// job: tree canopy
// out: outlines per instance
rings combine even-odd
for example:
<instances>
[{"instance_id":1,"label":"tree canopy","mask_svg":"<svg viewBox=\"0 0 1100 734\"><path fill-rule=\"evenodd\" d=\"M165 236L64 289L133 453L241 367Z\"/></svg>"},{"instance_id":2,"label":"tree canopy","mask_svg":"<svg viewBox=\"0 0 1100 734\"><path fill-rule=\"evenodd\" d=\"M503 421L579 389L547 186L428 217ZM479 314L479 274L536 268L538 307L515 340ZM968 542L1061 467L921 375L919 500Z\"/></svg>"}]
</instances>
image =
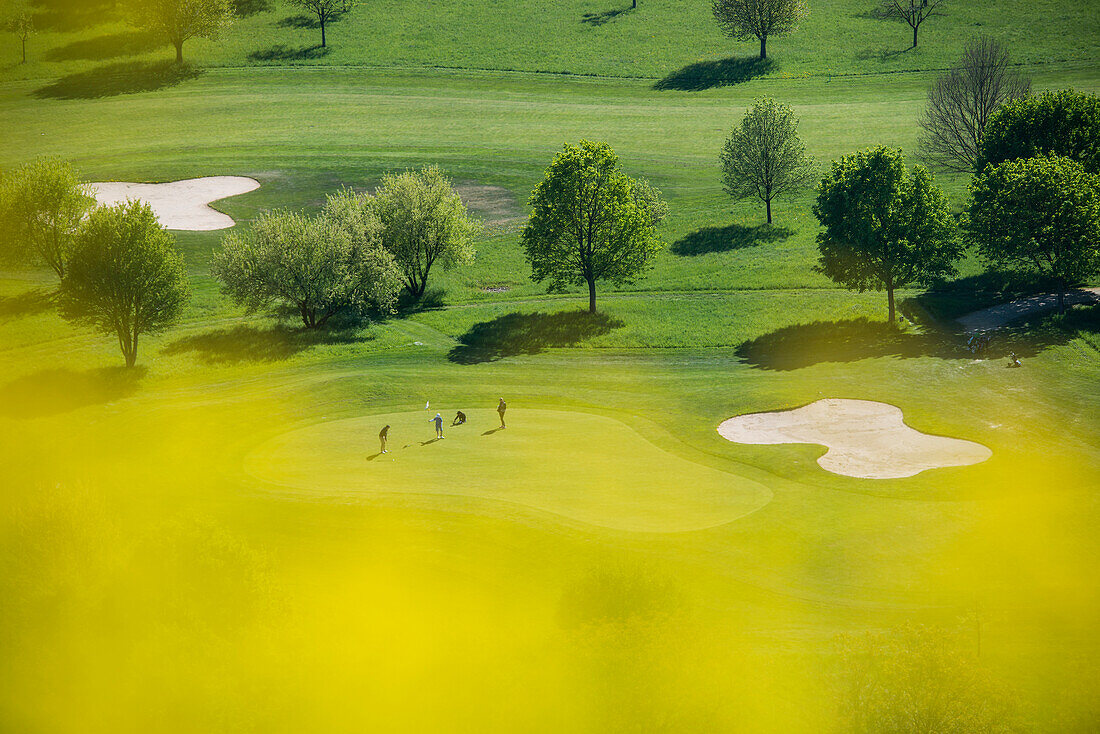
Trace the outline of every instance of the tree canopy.
<instances>
[{"instance_id":1,"label":"tree canopy","mask_svg":"<svg viewBox=\"0 0 1100 734\"><path fill-rule=\"evenodd\" d=\"M1012 67L1007 49L996 40L984 36L973 39L966 45L961 61L935 81L928 94L928 107L920 123L922 130L921 143L926 159L948 170L971 173L977 169L980 150L990 118L1004 103L1025 97L1029 92L1031 82Z\"/></svg>"},{"instance_id":2,"label":"tree canopy","mask_svg":"<svg viewBox=\"0 0 1100 734\"><path fill-rule=\"evenodd\" d=\"M183 43L195 37L214 38L231 23L235 15L235 9L230 0L131 0L133 17L136 24L149 30L172 44L176 51L176 63L183 63Z\"/></svg>"},{"instance_id":3,"label":"tree canopy","mask_svg":"<svg viewBox=\"0 0 1100 734\"><path fill-rule=\"evenodd\" d=\"M954 273L953 262L961 255L961 248L946 197L933 183L931 175L921 166L907 171L901 150L877 147L848 155L833 163L831 171L822 181L813 211L825 229L817 237L820 257L817 269L836 282L856 290L883 289L887 291L890 324L895 324L894 290L915 283L924 283Z\"/></svg>"},{"instance_id":4,"label":"tree canopy","mask_svg":"<svg viewBox=\"0 0 1100 734\"><path fill-rule=\"evenodd\" d=\"M418 171L409 171L384 176L373 198L372 207L381 225L380 235L383 246L391 253L403 275L406 287L410 294L418 298L424 294L432 268L438 264L446 269L472 261L475 255L473 240L483 229L481 223L471 217L450 180L438 166L431 165Z\"/></svg>"},{"instance_id":5,"label":"tree canopy","mask_svg":"<svg viewBox=\"0 0 1100 734\"><path fill-rule=\"evenodd\" d=\"M15 263L40 263L48 265L61 278L65 277L68 258L81 222L95 202L81 183L72 165L57 158L39 158L0 177L0 255L4 261Z\"/></svg>"},{"instance_id":6,"label":"tree canopy","mask_svg":"<svg viewBox=\"0 0 1100 734\"><path fill-rule=\"evenodd\" d=\"M1013 160L987 167L970 185L970 200L965 221L966 229L985 261L1013 270L1037 273L1052 278L1059 286L1059 309L1064 310L1064 290L1100 273L1100 175L1088 173L1080 162L1064 157L1040 157Z\"/></svg>"},{"instance_id":7,"label":"tree canopy","mask_svg":"<svg viewBox=\"0 0 1100 734\"><path fill-rule=\"evenodd\" d=\"M400 288L400 276L391 257L378 243L378 225L371 222L350 193L342 193L331 199L319 216L311 217L293 211L279 210L263 213L244 233L231 233L223 239L222 249L213 257L212 272L228 296L253 312L277 305L294 307L306 328L321 328L338 313L347 309L361 313L373 307L383 311L391 311Z\"/></svg>"},{"instance_id":8,"label":"tree canopy","mask_svg":"<svg viewBox=\"0 0 1100 734\"><path fill-rule=\"evenodd\" d=\"M182 258L174 247L172 236L159 224L151 208L144 203L133 201L114 206L94 209L77 238L60 293L61 314L66 318L116 336L128 368L134 366L137 358L139 337L143 334L156 333L166 328L177 320L189 295Z\"/></svg>"},{"instance_id":9,"label":"tree canopy","mask_svg":"<svg viewBox=\"0 0 1100 734\"><path fill-rule=\"evenodd\" d=\"M631 282L648 268L662 246L656 228L667 212L667 207L657 189L644 180L633 179L621 170L618 157L607 144L584 140L578 145L567 145L559 152L529 199L533 212L521 235L534 282L549 281L550 290L559 290L570 284L587 283L589 292L589 311L596 312L596 282L603 280L618 284Z\"/></svg>"},{"instance_id":10,"label":"tree canopy","mask_svg":"<svg viewBox=\"0 0 1100 734\"><path fill-rule=\"evenodd\" d=\"M1068 89L1055 92L1045 92L1037 96L1029 96L1009 102L992 115L988 123L975 170L980 173L989 164L1041 155L1065 156L1079 161L1089 172L1100 173L1100 97Z\"/></svg>"},{"instance_id":11,"label":"tree canopy","mask_svg":"<svg viewBox=\"0 0 1100 734\"><path fill-rule=\"evenodd\" d=\"M798 22L806 16L808 11L803 0L712 0L712 11L720 27L730 36L740 40L744 40L755 37L759 40L759 59L767 59L767 41L769 37L784 35L796 29Z\"/></svg>"},{"instance_id":12,"label":"tree canopy","mask_svg":"<svg viewBox=\"0 0 1100 734\"><path fill-rule=\"evenodd\" d=\"M734 128L725 142L720 156L723 167L723 183L726 191L736 200L753 197L763 202L766 207L767 223L772 223L772 201L801 189L809 184L815 173L814 160L805 153L805 148L797 133L797 122L790 107L769 98L757 99L738 127Z\"/></svg>"}]
</instances>

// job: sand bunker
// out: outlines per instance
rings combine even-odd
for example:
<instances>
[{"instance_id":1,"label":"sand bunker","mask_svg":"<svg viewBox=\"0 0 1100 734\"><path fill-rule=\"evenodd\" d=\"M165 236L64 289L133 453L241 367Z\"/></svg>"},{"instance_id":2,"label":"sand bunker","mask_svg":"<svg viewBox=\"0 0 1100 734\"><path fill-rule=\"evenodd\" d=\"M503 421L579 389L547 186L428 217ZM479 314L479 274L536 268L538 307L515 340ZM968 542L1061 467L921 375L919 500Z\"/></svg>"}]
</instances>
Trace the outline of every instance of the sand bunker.
<instances>
[{"instance_id":1,"label":"sand bunker","mask_svg":"<svg viewBox=\"0 0 1100 734\"><path fill-rule=\"evenodd\" d=\"M894 406L873 401L842 399L824 399L794 410L740 415L724 422L716 429L725 438L733 442L753 444L808 443L827 446L829 450L817 460L820 466L830 472L860 478L897 478L913 476L927 469L976 464L989 458L992 453L986 446L969 441L926 434L904 425L902 410Z\"/></svg>"},{"instance_id":2,"label":"sand bunker","mask_svg":"<svg viewBox=\"0 0 1100 734\"><path fill-rule=\"evenodd\" d=\"M255 190L261 185L251 177L219 176L156 184L119 182L105 182L88 184L99 205L112 205L132 199L140 200L150 205L164 227L174 230L207 231L230 228L236 224L232 218L209 207L209 203Z\"/></svg>"}]
</instances>

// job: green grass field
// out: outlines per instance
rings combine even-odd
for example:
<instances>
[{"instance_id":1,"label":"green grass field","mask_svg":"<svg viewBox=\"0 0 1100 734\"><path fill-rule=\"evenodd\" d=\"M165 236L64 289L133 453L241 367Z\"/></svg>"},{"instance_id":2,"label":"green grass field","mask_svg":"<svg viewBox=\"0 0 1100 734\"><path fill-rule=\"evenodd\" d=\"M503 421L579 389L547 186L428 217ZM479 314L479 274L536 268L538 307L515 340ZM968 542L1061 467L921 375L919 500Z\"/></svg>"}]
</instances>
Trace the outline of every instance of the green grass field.
<instances>
[{"instance_id":1,"label":"green grass field","mask_svg":"<svg viewBox=\"0 0 1100 734\"><path fill-rule=\"evenodd\" d=\"M954 287L905 293L906 330L885 334L885 295L842 291L814 271L816 226L808 194L776 206L776 228L764 229L761 207L731 203L720 189L717 153L727 131L759 94L793 104L808 148L821 165L856 148L885 143L913 152L927 84L978 29L1006 39L1038 89L1100 90L1096 11L1089 2L1048 2L1006 12L987 3L946 5L910 53L906 28L872 19L858 2L814 3L804 31L770 45L775 64L751 80L732 80L720 60L753 52L718 35L704 3L640 1L637 11L573 0L527 8L482 0L420 5L392 0L363 6L331 27L332 52L249 58L268 49L310 46L315 31L287 24L288 8L247 17L222 41L187 44L194 69L180 79L144 67L166 57L109 16L43 26L24 68L7 43L0 58L0 169L45 153L71 159L86 180L166 181L204 175L252 175L262 188L216 205L243 225L268 207L315 208L340 185L370 189L385 172L439 162L490 225L472 266L433 276L426 304L371 323L343 322L320 334L302 332L292 318L246 314L221 295L207 268L222 233L176 232L194 293L181 324L144 342L137 369L127 374L111 339L65 324L54 310L47 271L0 272L0 730L27 732L451 732L820 732L841 729L850 676L841 637L924 624L962 637L964 658L992 681L1023 731L1095 731L1100 677L1099 499L1100 340L1095 307L1033 319L998 336L993 352L1021 354L1023 370L965 353L951 318L1000 299L971 257ZM600 289L600 317L583 318L580 292L550 295L529 280L518 237L530 191L561 144L587 138L610 142L629 173L650 178L670 201L664 250L651 272L630 287ZM994 451L989 462L893 480L859 480L822 471L819 445L733 445L714 431L730 415L800 406L826 396L892 402L916 430L978 441ZM956 211L965 203L966 178L939 175ZM435 443L429 416L471 416ZM509 400L509 428L493 433L497 397ZM378 456L377 430L392 423L391 453Z\"/></svg>"}]
</instances>

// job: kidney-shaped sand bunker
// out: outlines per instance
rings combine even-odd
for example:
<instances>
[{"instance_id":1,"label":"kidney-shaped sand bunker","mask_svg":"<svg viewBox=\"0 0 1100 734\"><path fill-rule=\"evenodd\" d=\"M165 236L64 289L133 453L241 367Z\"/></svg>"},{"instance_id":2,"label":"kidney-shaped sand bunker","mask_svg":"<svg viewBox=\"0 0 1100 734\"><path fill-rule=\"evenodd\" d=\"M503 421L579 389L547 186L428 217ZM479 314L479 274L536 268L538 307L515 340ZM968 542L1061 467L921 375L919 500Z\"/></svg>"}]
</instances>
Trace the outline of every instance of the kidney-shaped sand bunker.
<instances>
[{"instance_id":1,"label":"kidney-shaped sand bunker","mask_svg":"<svg viewBox=\"0 0 1100 734\"><path fill-rule=\"evenodd\" d=\"M508 410L508 429L498 431L499 421L494 410L465 410L469 422L457 427L445 426L445 438L436 442L429 418L437 411L376 415L324 422L279 435L256 448L245 459L245 471L260 480L319 497L364 500L397 493L470 496L522 505L593 525L628 531L675 532L698 530L727 523L767 505L773 494L758 482L689 461L659 448L621 421L588 413L542 410ZM378 454L378 431L389 423L389 454ZM443 412L448 425L455 412Z\"/></svg>"},{"instance_id":2,"label":"kidney-shaped sand bunker","mask_svg":"<svg viewBox=\"0 0 1100 734\"><path fill-rule=\"evenodd\" d=\"M111 205L130 200L139 200L148 204L153 210L163 227L174 230L209 231L234 227L234 219L209 207L211 202L250 192L260 187L260 183L251 178L235 176L217 176L162 183L142 183L114 182L88 184L98 204Z\"/></svg>"},{"instance_id":3,"label":"kidney-shaped sand bunker","mask_svg":"<svg viewBox=\"0 0 1100 734\"><path fill-rule=\"evenodd\" d=\"M926 434L904 424L902 411L895 406L874 401L843 399L824 399L794 410L749 414L733 417L719 425L718 432L729 441L751 444L811 443L827 446L829 450L818 460L819 465L830 472L860 478L899 478L912 476L928 469L976 464L989 458L992 453L986 446L970 441Z\"/></svg>"}]
</instances>

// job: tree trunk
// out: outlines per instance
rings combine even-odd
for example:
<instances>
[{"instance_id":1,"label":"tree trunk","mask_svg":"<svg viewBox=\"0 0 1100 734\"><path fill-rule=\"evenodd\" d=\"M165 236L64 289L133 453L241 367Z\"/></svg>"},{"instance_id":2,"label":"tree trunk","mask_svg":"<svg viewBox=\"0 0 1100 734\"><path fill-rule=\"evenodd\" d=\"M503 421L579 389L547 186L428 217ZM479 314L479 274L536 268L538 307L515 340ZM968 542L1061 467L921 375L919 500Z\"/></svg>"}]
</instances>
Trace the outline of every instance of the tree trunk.
<instances>
[{"instance_id":1,"label":"tree trunk","mask_svg":"<svg viewBox=\"0 0 1100 734\"><path fill-rule=\"evenodd\" d=\"M21 63L26 63L26 37L22 37L22 59Z\"/></svg>"},{"instance_id":2,"label":"tree trunk","mask_svg":"<svg viewBox=\"0 0 1100 734\"><path fill-rule=\"evenodd\" d=\"M637 5L637 0L633 0L632 4L632 8L636 9Z\"/></svg>"},{"instance_id":3,"label":"tree trunk","mask_svg":"<svg viewBox=\"0 0 1100 734\"><path fill-rule=\"evenodd\" d=\"M176 64L183 64L183 54L182 50L183 46L183 41L181 40L179 41L175 41L174 43L176 51Z\"/></svg>"},{"instance_id":4,"label":"tree trunk","mask_svg":"<svg viewBox=\"0 0 1100 734\"><path fill-rule=\"evenodd\" d=\"M762 60L766 59L766 44L767 36L760 36L760 46L759 59Z\"/></svg>"},{"instance_id":5,"label":"tree trunk","mask_svg":"<svg viewBox=\"0 0 1100 734\"><path fill-rule=\"evenodd\" d=\"M772 224L771 198L770 198L765 201L766 205L766 209L767 221L768 224Z\"/></svg>"},{"instance_id":6,"label":"tree trunk","mask_svg":"<svg viewBox=\"0 0 1100 734\"><path fill-rule=\"evenodd\" d=\"M896 316L894 292L892 284L887 284L888 302L888 315L891 328L896 327Z\"/></svg>"},{"instance_id":7,"label":"tree trunk","mask_svg":"<svg viewBox=\"0 0 1100 734\"><path fill-rule=\"evenodd\" d=\"M918 26L913 26L913 37L912 48L917 48Z\"/></svg>"},{"instance_id":8,"label":"tree trunk","mask_svg":"<svg viewBox=\"0 0 1100 734\"><path fill-rule=\"evenodd\" d=\"M596 293L595 278L588 278L589 296L589 312L594 314L596 311Z\"/></svg>"},{"instance_id":9,"label":"tree trunk","mask_svg":"<svg viewBox=\"0 0 1100 734\"><path fill-rule=\"evenodd\" d=\"M324 48L326 47L326 36L325 19L322 17L319 18L322 40L321 47Z\"/></svg>"},{"instance_id":10,"label":"tree trunk","mask_svg":"<svg viewBox=\"0 0 1100 734\"><path fill-rule=\"evenodd\" d=\"M1065 314L1065 279L1059 277L1058 282L1059 291L1058 294L1058 310L1060 314Z\"/></svg>"}]
</instances>

